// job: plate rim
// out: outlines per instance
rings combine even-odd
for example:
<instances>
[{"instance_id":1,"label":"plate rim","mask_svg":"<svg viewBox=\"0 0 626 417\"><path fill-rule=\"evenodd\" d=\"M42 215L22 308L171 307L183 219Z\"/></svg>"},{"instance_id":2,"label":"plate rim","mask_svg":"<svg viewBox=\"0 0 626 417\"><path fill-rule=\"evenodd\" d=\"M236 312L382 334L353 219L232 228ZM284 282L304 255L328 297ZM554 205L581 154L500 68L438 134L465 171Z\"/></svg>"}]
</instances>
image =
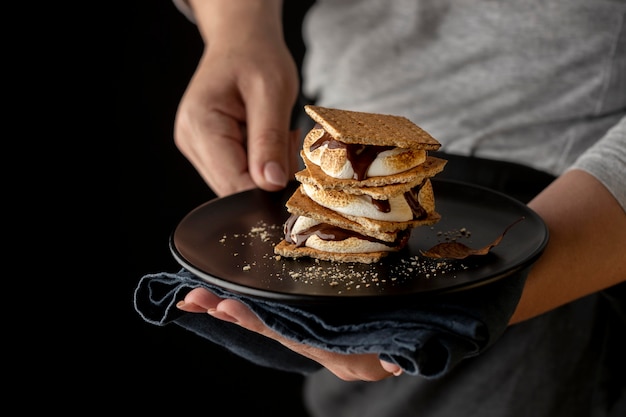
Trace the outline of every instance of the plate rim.
<instances>
[{"instance_id":1,"label":"plate rim","mask_svg":"<svg viewBox=\"0 0 626 417\"><path fill-rule=\"evenodd\" d=\"M536 248L520 261L513 265L505 271L473 281L430 290L395 294L378 295L372 294L333 294L317 294L291 293L257 288L230 281L225 278L217 277L196 266L184 256L178 248L175 241L177 232L186 219L205 207L225 199L240 198L243 194L264 193L273 193L256 188L244 191L224 197L217 197L198 205L181 218L170 235L168 243L170 251L176 261L184 268L190 271L204 282L237 294L265 300L290 304L316 304L332 302L343 302L382 300L401 300L405 298L413 299L425 296L435 296L469 290L500 280L532 266L543 253L550 239L549 230L544 220L535 211L519 200L503 192L481 185L455 179L439 178L430 178L434 183L446 183L461 187L467 187L498 196L521 208L525 212L531 215L541 228L543 238ZM298 185L297 181L292 180L285 189L277 193L283 193Z\"/></svg>"}]
</instances>

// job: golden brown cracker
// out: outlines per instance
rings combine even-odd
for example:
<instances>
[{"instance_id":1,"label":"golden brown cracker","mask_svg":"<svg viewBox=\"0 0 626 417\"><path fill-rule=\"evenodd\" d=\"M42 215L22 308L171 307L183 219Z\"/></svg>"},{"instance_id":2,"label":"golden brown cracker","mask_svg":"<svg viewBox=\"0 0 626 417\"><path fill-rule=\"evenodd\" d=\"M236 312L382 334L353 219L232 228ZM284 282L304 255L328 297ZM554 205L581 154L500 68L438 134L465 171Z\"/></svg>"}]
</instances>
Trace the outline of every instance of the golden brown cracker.
<instances>
[{"instance_id":1,"label":"golden brown cracker","mask_svg":"<svg viewBox=\"0 0 626 417\"><path fill-rule=\"evenodd\" d=\"M308 197L299 187L292 195L286 203L287 210L292 214L304 216L312 218L320 222L330 224L345 229L349 230L387 242L392 242L396 240L398 230L394 230L385 232L379 232L375 230L370 230L365 228L358 222L348 219L336 211L329 209L320 205Z\"/></svg>"},{"instance_id":2,"label":"golden brown cracker","mask_svg":"<svg viewBox=\"0 0 626 417\"><path fill-rule=\"evenodd\" d=\"M339 191L345 194L356 195L367 195L378 200L387 200L398 195L406 192L430 180L422 176L415 176L410 182L402 183L397 183L373 187L363 186L356 187L334 188L326 187L311 175L311 170L305 169L295 173L296 179L301 183L313 186L319 189L325 190L329 192L335 192Z\"/></svg>"},{"instance_id":3,"label":"golden brown cracker","mask_svg":"<svg viewBox=\"0 0 626 417\"><path fill-rule=\"evenodd\" d=\"M393 175L381 177L373 177L362 180L350 179L339 179L333 178L324 173L320 167L310 161L302 150L301 155L310 179L316 183L319 187L326 189L340 189L349 192L353 192L353 190L368 187L382 187L395 184L410 184L409 188L412 188L411 184L419 184L426 178L433 177L444 169L447 161L443 159L431 156L427 157L424 163L407 171ZM296 174L296 179L301 182L299 177L306 175L301 171Z\"/></svg>"},{"instance_id":4,"label":"golden brown cracker","mask_svg":"<svg viewBox=\"0 0 626 417\"><path fill-rule=\"evenodd\" d=\"M279 255L290 258L309 257L332 262L351 262L368 264L376 262L391 253L382 251L378 252L352 253L340 253L321 251L313 248L305 247L298 247L283 240L274 247L274 252Z\"/></svg>"},{"instance_id":5,"label":"golden brown cracker","mask_svg":"<svg viewBox=\"0 0 626 417\"><path fill-rule=\"evenodd\" d=\"M432 204L424 208L427 212L428 216L426 218L402 222L394 222L371 219L358 216L353 216L342 214L322 206L309 198L299 187L285 204L290 213L310 217L318 221L326 223L350 230L388 242L393 242L397 236L397 232L423 225L431 225L440 220L440 216L434 209L434 197L431 198ZM421 189L420 193L425 195L432 194L432 188L428 186ZM425 197L425 202L430 198Z\"/></svg>"},{"instance_id":6,"label":"golden brown cracker","mask_svg":"<svg viewBox=\"0 0 626 417\"><path fill-rule=\"evenodd\" d=\"M305 105L305 111L314 121L322 126L335 139L345 143L352 143L368 145L392 146L430 150L438 150L442 145L427 132L405 117L401 116L343 110L311 105Z\"/></svg>"}]
</instances>

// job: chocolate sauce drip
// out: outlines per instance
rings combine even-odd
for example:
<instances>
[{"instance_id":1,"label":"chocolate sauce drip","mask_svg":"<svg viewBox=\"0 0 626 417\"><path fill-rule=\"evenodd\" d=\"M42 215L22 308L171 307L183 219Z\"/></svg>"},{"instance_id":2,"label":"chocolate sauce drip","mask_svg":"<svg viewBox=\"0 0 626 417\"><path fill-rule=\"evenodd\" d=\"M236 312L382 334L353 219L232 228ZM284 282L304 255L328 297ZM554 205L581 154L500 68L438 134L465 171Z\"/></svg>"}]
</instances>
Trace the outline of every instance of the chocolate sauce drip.
<instances>
[{"instance_id":1,"label":"chocolate sauce drip","mask_svg":"<svg viewBox=\"0 0 626 417\"><path fill-rule=\"evenodd\" d=\"M311 152L326 144L329 149L346 149L347 158L350 162L354 171L353 179L362 180L366 178L367 171L372 163L381 152L395 148L391 146L365 145L361 144L348 144L334 139L326 130L321 137L310 146ZM320 124L316 124L315 128L322 128Z\"/></svg>"},{"instance_id":2,"label":"chocolate sauce drip","mask_svg":"<svg viewBox=\"0 0 626 417\"><path fill-rule=\"evenodd\" d=\"M414 219L419 220L427 217L428 215L427 211L423 208L419 202L419 193L421 189L425 183L426 179L424 179L421 184L404 193L404 197L412 211Z\"/></svg>"},{"instance_id":3,"label":"chocolate sauce drip","mask_svg":"<svg viewBox=\"0 0 626 417\"><path fill-rule=\"evenodd\" d=\"M378 211L385 213L387 213L391 211L390 203L389 200L381 200L375 199L370 196L366 196L369 197L371 203L375 206Z\"/></svg>"},{"instance_id":4,"label":"chocolate sauce drip","mask_svg":"<svg viewBox=\"0 0 626 417\"><path fill-rule=\"evenodd\" d=\"M428 214L426 210L423 208L419 202L419 193L425 182L425 179L421 184L404 193L405 200L406 200L413 213L413 218L417 220L421 219L426 218ZM391 211L390 203L389 200L378 200L368 196L371 203L375 206L378 211L382 212L387 213Z\"/></svg>"},{"instance_id":5,"label":"chocolate sauce drip","mask_svg":"<svg viewBox=\"0 0 626 417\"><path fill-rule=\"evenodd\" d=\"M409 238L410 230L399 232L395 242L387 242L349 230L323 223L318 224L308 229L297 234L295 242L291 237L293 227L299 216L297 215L291 215L284 225L285 240L289 243L296 245L296 247L301 247L305 245L306 241L310 236L315 235L323 240L330 241L341 241L353 237L363 240L380 243L388 246L393 247L403 244L405 240Z\"/></svg>"},{"instance_id":6,"label":"chocolate sauce drip","mask_svg":"<svg viewBox=\"0 0 626 417\"><path fill-rule=\"evenodd\" d=\"M284 225L283 230L285 237L285 239L288 243L295 244L297 243L292 239L291 232L295 223L297 220L299 216L294 214L292 214L287 220Z\"/></svg>"},{"instance_id":7,"label":"chocolate sauce drip","mask_svg":"<svg viewBox=\"0 0 626 417\"><path fill-rule=\"evenodd\" d=\"M309 147L311 152L325 145L330 149L346 149L347 157L353 167L354 173L353 179L362 180L366 178L367 170L380 152L395 148L391 146L364 145L358 144L347 144L333 138L328 132L324 131L324 134ZM404 196L411 209L416 220L426 218L428 214L426 210L420 205L418 196L421 189L425 182L425 179L421 184L404 193ZM388 213L391 209L389 200L378 200L370 197L370 201L376 208L380 212ZM314 129L322 129L321 124L316 124Z\"/></svg>"}]
</instances>

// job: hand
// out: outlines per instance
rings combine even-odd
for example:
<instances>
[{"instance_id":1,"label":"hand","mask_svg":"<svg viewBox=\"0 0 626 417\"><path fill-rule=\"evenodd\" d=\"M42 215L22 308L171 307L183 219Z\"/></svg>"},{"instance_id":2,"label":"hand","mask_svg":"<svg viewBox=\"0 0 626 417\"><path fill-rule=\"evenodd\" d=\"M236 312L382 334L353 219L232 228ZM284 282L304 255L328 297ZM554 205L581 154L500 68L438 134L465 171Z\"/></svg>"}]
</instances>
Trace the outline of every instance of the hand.
<instances>
[{"instance_id":1,"label":"hand","mask_svg":"<svg viewBox=\"0 0 626 417\"><path fill-rule=\"evenodd\" d=\"M319 363L342 380L349 381L361 380L366 381L378 381L394 375L399 375L403 372L397 365L382 361L374 354L354 354L350 355L335 353L292 341L280 335L269 328L250 310L242 303L233 299L223 299L203 288L196 288L187 294L183 301L179 302L176 306L181 310L192 313L207 313L216 318L231 322L257 333L275 340L297 353L313 360Z\"/></svg>"},{"instance_id":2,"label":"hand","mask_svg":"<svg viewBox=\"0 0 626 417\"><path fill-rule=\"evenodd\" d=\"M297 95L299 83L296 65L283 39L280 6L270 6L271 2L233 2L229 0L193 4L196 18L205 42L205 49L195 72L180 102L175 121L174 136L177 147L185 155L216 194L222 196L256 187L271 191L282 189L297 170L298 132L289 132L290 117Z\"/></svg>"}]
</instances>

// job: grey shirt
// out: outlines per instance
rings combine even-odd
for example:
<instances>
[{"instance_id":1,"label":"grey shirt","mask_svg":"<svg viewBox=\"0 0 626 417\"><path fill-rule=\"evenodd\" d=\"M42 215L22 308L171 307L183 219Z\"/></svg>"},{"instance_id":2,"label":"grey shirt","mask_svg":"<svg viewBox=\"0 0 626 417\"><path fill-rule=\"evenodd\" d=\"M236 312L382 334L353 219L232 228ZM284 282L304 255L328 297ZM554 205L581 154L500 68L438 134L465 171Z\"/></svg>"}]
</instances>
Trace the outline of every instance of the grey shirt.
<instances>
[{"instance_id":1,"label":"grey shirt","mask_svg":"<svg viewBox=\"0 0 626 417\"><path fill-rule=\"evenodd\" d=\"M405 115L431 133L445 152L518 162L558 176L569 169L583 169L599 179L626 210L626 1L553 0L476 1L430 0L318 0L306 17L304 32L307 49L303 71L304 93L323 106ZM378 383L344 382L323 371L308 378L306 389L307 403L314 416L569 416L626 416L626 388L619 370L626 366L619 334L624 332L624 285L611 291L598 293L511 328L491 350L467 362L440 380L432 381L411 377L392 378Z\"/></svg>"},{"instance_id":2,"label":"grey shirt","mask_svg":"<svg viewBox=\"0 0 626 417\"><path fill-rule=\"evenodd\" d=\"M442 143L442 151L514 161L557 175L572 167L586 170L604 183L626 210L626 1L552 0L548 2L535 0L500 1L400 0L318 0L308 15L303 29L307 48L303 71L304 93L323 106L404 115L427 130Z\"/></svg>"},{"instance_id":3,"label":"grey shirt","mask_svg":"<svg viewBox=\"0 0 626 417\"><path fill-rule=\"evenodd\" d=\"M303 30L307 51L303 66L303 89L305 94L322 106L403 115L414 121L440 141L445 152L518 162L558 176L569 169L583 169L603 183L626 211L626 0L520 0L505 2L486 0L463 1L441 0L317 0L306 17ZM178 9L194 22L193 12L184 0L172 0Z\"/></svg>"}]
</instances>

